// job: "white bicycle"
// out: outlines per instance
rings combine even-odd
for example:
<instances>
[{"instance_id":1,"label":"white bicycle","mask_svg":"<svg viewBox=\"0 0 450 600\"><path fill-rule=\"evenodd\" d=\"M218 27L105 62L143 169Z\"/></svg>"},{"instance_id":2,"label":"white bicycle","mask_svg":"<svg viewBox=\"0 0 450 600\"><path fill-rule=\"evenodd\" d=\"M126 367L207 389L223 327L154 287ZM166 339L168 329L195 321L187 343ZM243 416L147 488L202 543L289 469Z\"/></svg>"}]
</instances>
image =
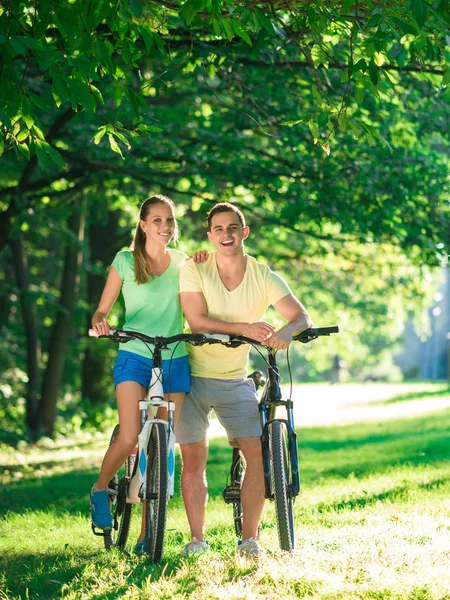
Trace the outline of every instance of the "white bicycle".
<instances>
[{"instance_id":1,"label":"white bicycle","mask_svg":"<svg viewBox=\"0 0 450 600\"><path fill-rule=\"evenodd\" d=\"M169 344L185 342L195 345L222 343L229 340L229 336L216 334L182 334L170 337L150 337L137 332L118 330L111 330L109 335L100 336L93 330L88 330L91 337L105 337L113 341L121 343L136 339L153 346L153 364L151 380L146 399L139 402L140 422L140 431L136 448L127 458L124 464L110 481L108 493L113 523L112 529L98 530L92 525L94 534L103 537L106 550L115 547L124 549L127 542L132 514L133 505L145 501L146 545L146 552L152 562L159 562L163 555L168 500L174 496L175 464L174 403L165 400L163 391L162 350L167 348ZM167 420L157 418L157 409L163 405L167 408ZM119 425L115 426L109 445L113 444L119 433Z\"/></svg>"}]
</instances>

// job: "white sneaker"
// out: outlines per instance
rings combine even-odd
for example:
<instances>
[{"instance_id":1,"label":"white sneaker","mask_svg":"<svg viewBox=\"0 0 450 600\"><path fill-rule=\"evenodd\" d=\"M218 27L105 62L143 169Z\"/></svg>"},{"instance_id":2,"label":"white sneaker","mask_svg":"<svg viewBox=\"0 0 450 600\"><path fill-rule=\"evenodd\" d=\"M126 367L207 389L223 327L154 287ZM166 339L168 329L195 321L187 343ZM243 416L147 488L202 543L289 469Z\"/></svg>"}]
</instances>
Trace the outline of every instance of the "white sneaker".
<instances>
[{"instance_id":1,"label":"white sneaker","mask_svg":"<svg viewBox=\"0 0 450 600\"><path fill-rule=\"evenodd\" d=\"M259 557L264 555L265 553L264 549L261 547L257 539L253 538L251 538L244 540L238 542L235 554L246 557Z\"/></svg>"},{"instance_id":2,"label":"white sneaker","mask_svg":"<svg viewBox=\"0 0 450 600\"><path fill-rule=\"evenodd\" d=\"M209 545L207 541L199 540L194 537L191 541L184 546L180 554L181 557L186 557L194 555L203 553L209 550Z\"/></svg>"}]
</instances>

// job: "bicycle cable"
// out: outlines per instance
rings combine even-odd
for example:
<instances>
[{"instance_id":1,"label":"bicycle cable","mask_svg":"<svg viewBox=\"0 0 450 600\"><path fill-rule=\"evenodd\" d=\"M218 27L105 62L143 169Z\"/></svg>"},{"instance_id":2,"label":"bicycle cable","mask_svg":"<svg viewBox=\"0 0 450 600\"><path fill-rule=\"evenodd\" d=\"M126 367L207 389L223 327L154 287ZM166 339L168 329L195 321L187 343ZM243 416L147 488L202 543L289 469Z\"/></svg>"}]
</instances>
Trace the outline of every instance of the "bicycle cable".
<instances>
[{"instance_id":1,"label":"bicycle cable","mask_svg":"<svg viewBox=\"0 0 450 600\"><path fill-rule=\"evenodd\" d=\"M290 387L289 400L292 400L293 386L292 374L289 357L289 346L288 346L286 355L286 359L289 377Z\"/></svg>"}]
</instances>

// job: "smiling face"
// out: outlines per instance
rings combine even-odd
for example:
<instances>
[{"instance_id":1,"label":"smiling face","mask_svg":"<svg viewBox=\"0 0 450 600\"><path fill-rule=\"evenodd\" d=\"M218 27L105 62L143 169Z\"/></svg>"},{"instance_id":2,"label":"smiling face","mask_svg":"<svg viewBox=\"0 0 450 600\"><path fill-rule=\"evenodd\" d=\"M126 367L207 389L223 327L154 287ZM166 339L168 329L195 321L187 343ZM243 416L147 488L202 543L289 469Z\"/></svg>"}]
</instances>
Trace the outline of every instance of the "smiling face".
<instances>
[{"instance_id":1,"label":"smiling face","mask_svg":"<svg viewBox=\"0 0 450 600\"><path fill-rule=\"evenodd\" d=\"M209 240L214 244L218 253L229 256L243 253L243 241L248 237L249 229L247 226L243 227L237 214L231 210L214 214L211 220L211 226L208 235Z\"/></svg>"},{"instance_id":2,"label":"smiling face","mask_svg":"<svg viewBox=\"0 0 450 600\"><path fill-rule=\"evenodd\" d=\"M157 203L150 207L145 220L140 220L140 226L146 237L146 242L153 244L167 245L173 237L176 229L176 223L172 207L171 205L164 203Z\"/></svg>"}]
</instances>

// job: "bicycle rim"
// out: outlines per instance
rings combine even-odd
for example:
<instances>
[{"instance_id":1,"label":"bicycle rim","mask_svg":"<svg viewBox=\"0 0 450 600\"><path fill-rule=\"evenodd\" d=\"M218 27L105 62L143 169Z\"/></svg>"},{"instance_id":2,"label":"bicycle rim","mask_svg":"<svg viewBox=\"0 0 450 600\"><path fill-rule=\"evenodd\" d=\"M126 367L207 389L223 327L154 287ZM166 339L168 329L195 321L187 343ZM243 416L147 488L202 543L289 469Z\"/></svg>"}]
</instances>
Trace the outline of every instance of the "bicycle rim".
<instances>
[{"instance_id":1,"label":"bicycle rim","mask_svg":"<svg viewBox=\"0 0 450 600\"><path fill-rule=\"evenodd\" d=\"M269 424L269 438L271 465L272 490L274 498L280 548L289 551L293 549L295 544L295 539L293 513L293 503L290 490L290 475L287 431L283 422L275 421Z\"/></svg>"},{"instance_id":2,"label":"bicycle rim","mask_svg":"<svg viewBox=\"0 0 450 600\"><path fill-rule=\"evenodd\" d=\"M128 537L131 520L133 505L126 502L129 477L131 476L129 462L129 457L127 460L112 478L108 486L108 498L113 519L113 529L104 535L104 544L107 551L112 547L125 548ZM110 446L118 436L119 432L119 425L116 425L110 440Z\"/></svg>"},{"instance_id":3,"label":"bicycle rim","mask_svg":"<svg viewBox=\"0 0 450 600\"><path fill-rule=\"evenodd\" d=\"M146 550L149 557L152 562L160 562L163 554L164 546L168 496L168 454L166 430L165 426L161 423L155 423L152 427L149 440L148 449L146 504L146 525L147 529L146 538Z\"/></svg>"}]
</instances>

